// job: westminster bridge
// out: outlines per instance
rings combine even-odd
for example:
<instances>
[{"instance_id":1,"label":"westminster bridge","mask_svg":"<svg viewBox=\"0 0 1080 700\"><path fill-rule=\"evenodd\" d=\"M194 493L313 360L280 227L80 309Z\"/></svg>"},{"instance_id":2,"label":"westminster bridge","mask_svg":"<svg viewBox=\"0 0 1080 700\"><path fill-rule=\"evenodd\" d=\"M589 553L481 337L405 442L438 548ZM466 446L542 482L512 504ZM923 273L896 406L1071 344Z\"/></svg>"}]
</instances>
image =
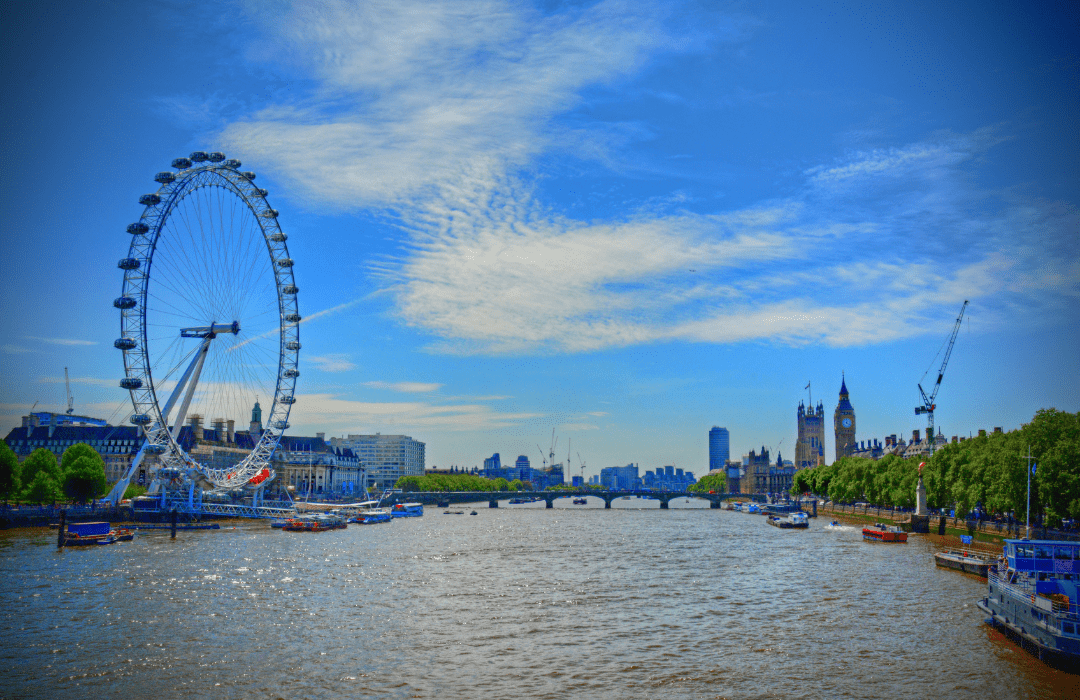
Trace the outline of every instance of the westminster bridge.
<instances>
[{"instance_id":1,"label":"westminster bridge","mask_svg":"<svg viewBox=\"0 0 1080 700\"><path fill-rule=\"evenodd\" d=\"M765 496L730 493L675 492L641 490L560 489L551 491L497 491L433 492L411 491L396 493L383 501L389 503L416 502L437 507L448 507L454 503L473 503L487 500L490 509L499 507L499 501L514 499L530 499L535 502L544 501L547 509L554 508L554 500L566 498L594 497L604 499L605 509L610 509L612 502L620 498L629 497L658 500L662 509L668 509L670 500L694 498L709 501L711 509L720 509L724 500L737 497L762 502L766 501Z\"/></svg>"}]
</instances>

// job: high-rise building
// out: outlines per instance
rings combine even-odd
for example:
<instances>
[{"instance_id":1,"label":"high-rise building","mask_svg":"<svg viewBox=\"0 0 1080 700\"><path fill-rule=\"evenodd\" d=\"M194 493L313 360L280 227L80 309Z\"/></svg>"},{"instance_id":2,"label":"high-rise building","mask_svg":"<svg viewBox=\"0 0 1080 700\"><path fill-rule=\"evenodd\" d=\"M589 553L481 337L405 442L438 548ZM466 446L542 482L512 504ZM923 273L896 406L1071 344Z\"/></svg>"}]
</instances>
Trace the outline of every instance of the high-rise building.
<instances>
[{"instance_id":1,"label":"high-rise building","mask_svg":"<svg viewBox=\"0 0 1080 700\"><path fill-rule=\"evenodd\" d=\"M726 428L714 426L709 433L709 467L710 471L720 469L724 469L727 462L730 458L729 437L729 432Z\"/></svg>"},{"instance_id":2,"label":"high-rise building","mask_svg":"<svg viewBox=\"0 0 1080 700\"><path fill-rule=\"evenodd\" d=\"M824 463L824 407L820 401L816 408L808 408L800 401L797 412L798 434L795 450L795 465L797 469L811 468Z\"/></svg>"},{"instance_id":3,"label":"high-rise building","mask_svg":"<svg viewBox=\"0 0 1080 700\"><path fill-rule=\"evenodd\" d=\"M835 459L838 460L845 456L850 456L856 449L855 433L856 435L855 413L850 401L845 379L842 374L842 382L839 394L839 401L834 413Z\"/></svg>"},{"instance_id":4,"label":"high-rise building","mask_svg":"<svg viewBox=\"0 0 1080 700\"><path fill-rule=\"evenodd\" d=\"M350 435L346 438L331 438L331 444L336 447L347 447L358 457L371 485L380 489L391 488L401 476L423 476L425 467L425 444L405 435L384 435L377 433L373 435Z\"/></svg>"}]
</instances>

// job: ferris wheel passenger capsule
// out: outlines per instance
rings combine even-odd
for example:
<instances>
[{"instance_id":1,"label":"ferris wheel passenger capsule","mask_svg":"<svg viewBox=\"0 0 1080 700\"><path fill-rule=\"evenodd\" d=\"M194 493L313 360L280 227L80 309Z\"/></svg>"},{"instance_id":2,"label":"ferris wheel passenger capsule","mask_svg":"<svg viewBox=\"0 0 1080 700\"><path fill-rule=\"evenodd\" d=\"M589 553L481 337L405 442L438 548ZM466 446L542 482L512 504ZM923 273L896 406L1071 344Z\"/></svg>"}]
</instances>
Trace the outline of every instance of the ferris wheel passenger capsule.
<instances>
[{"instance_id":1,"label":"ferris wheel passenger capsule","mask_svg":"<svg viewBox=\"0 0 1080 700\"><path fill-rule=\"evenodd\" d=\"M293 351L298 351L301 347L300 341L288 341L285 345L286 349Z\"/></svg>"},{"instance_id":2,"label":"ferris wheel passenger capsule","mask_svg":"<svg viewBox=\"0 0 1080 700\"><path fill-rule=\"evenodd\" d=\"M255 190L257 194L258 194L263 197L267 197L269 193L267 189L257 188Z\"/></svg>"},{"instance_id":3,"label":"ferris wheel passenger capsule","mask_svg":"<svg viewBox=\"0 0 1080 700\"><path fill-rule=\"evenodd\" d=\"M154 180L159 183L164 184L168 184L174 182L176 178L174 173L166 171L157 173L154 177Z\"/></svg>"},{"instance_id":4,"label":"ferris wheel passenger capsule","mask_svg":"<svg viewBox=\"0 0 1080 700\"><path fill-rule=\"evenodd\" d=\"M114 341L114 347L125 351L134 349L137 345L134 339L126 337L122 337Z\"/></svg>"},{"instance_id":5,"label":"ferris wheel passenger capsule","mask_svg":"<svg viewBox=\"0 0 1080 700\"><path fill-rule=\"evenodd\" d=\"M256 174L251 171L244 171L239 174L251 181L252 181L256 178Z\"/></svg>"},{"instance_id":6,"label":"ferris wheel passenger capsule","mask_svg":"<svg viewBox=\"0 0 1080 700\"><path fill-rule=\"evenodd\" d=\"M261 214L266 218L278 218L279 213L276 209L269 208Z\"/></svg>"},{"instance_id":7,"label":"ferris wheel passenger capsule","mask_svg":"<svg viewBox=\"0 0 1080 700\"><path fill-rule=\"evenodd\" d=\"M140 260L136 258L123 258L118 263L118 268L125 270L134 270L139 268L141 264Z\"/></svg>"},{"instance_id":8,"label":"ferris wheel passenger capsule","mask_svg":"<svg viewBox=\"0 0 1080 700\"><path fill-rule=\"evenodd\" d=\"M151 420L150 416L146 414L133 414L130 419L130 422L137 425L144 426L150 424Z\"/></svg>"},{"instance_id":9,"label":"ferris wheel passenger capsule","mask_svg":"<svg viewBox=\"0 0 1080 700\"><path fill-rule=\"evenodd\" d=\"M290 314L285 316L285 321L289 323L299 323L302 317L298 314Z\"/></svg>"},{"instance_id":10,"label":"ferris wheel passenger capsule","mask_svg":"<svg viewBox=\"0 0 1080 700\"><path fill-rule=\"evenodd\" d=\"M128 297L119 297L113 301L115 307L121 309L130 309L136 307L136 300L132 298Z\"/></svg>"},{"instance_id":11,"label":"ferris wheel passenger capsule","mask_svg":"<svg viewBox=\"0 0 1080 700\"><path fill-rule=\"evenodd\" d=\"M197 151L190 154L189 157L190 161L198 163L203 162L209 159L208 153L201 151Z\"/></svg>"},{"instance_id":12,"label":"ferris wheel passenger capsule","mask_svg":"<svg viewBox=\"0 0 1080 700\"><path fill-rule=\"evenodd\" d=\"M282 232L276 232L269 235L271 241L280 243L287 241L287 235Z\"/></svg>"},{"instance_id":13,"label":"ferris wheel passenger capsule","mask_svg":"<svg viewBox=\"0 0 1080 700\"><path fill-rule=\"evenodd\" d=\"M125 377L120 380L120 387L129 390L135 390L141 388L143 384L141 379Z\"/></svg>"},{"instance_id":14,"label":"ferris wheel passenger capsule","mask_svg":"<svg viewBox=\"0 0 1080 700\"><path fill-rule=\"evenodd\" d=\"M289 295L294 295L298 294L299 287L295 285L287 285L282 288L282 293Z\"/></svg>"},{"instance_id":15,"label":"ferris wheel passenger capsule","mask_svg":"<svg viewBox=\"0 0 1080 700\"><path fill-rule=\"evenodd\" d=\"M295 262L290 258L283 258L278 260L277 261L277 265L282 268L291 268Z\"/></svg>"},{"instance_id":16,"label":"ferris wheel passenger capsule","mask_svg":"<svg viewBox=\"0 0 1080 700\"><path fill-rule=\"evenodd\" d=\"M183 170L191 167L192 163L190 159L181 157L182 158L177 158L172 161L171 166L177 169Z\"/></svg>"},{"instance_id":17,"label":"ferris wheel passenger capsule","mask_svg":"<svg viewBox=\"0 0 1080 700\"><path fill-rule=\"evenodd\" d=\"M139 204L146 206L153 206L159 204L161 200L160 196L155 193L145 194L139 197Z\"/></svg>"},{"instance_id":18,"label":"ferris wheel passenger capsule","mask_svg":"<svg viewBox=\"0 0 1080 700\"><path fill-rule=\"evenodd\" d=\"M273 423L273 427L276 429L283 430L288 429L291 425L286 421L280 420Z\"/></svg>"},{"instance_id":19,"label":"ferris wheel passenger capsule","mask_svg":"<svg viewBox=\"0 0 1080 700\"><path fill-rule=\"evenodd\" d=\"M291 368L284 370L283 375L287 378L296 378L300 376L300 372L296 369Z\"/></svg>"},{"instance_id":20,"label":"ferris wheel passenger capsule","mask_svg":"<svg viewBox=\"0 0 1080 700\"><path fill-rule=\"evenodd\" d=\"M150 454L157 455L162 455L165 451L165 446L157 444L147 444L145 447L145 451Z\"/></svg>"},{"instance_id":21,"label":"ferris wheel passenger capsule","mask_svg":"<svg viewBox=\"0 0 1080 700\"><path fill-rule=\"evenodd\" d=\"M144 234L149 232L149 226L141 221L127 225L126 230L129 234L136 235Z\"/></svg>"},{"instance_id":22,"label":"ferris wheel passenger capsule","mask_svg":"<svg viewBox=\"0 0 1080 700\"><path fill-rule=\"evenodd\" d=\"M294 404L296 400L294 396L290 395L283 395L279 400L285 404Z\"/></svg>"},{"instance_id":23,"label":"ferris wheel passenger capsule","mask_svg":"<svg viewBox=\"0 0 1080 700\"><path fill-rule=\"evenodd\" d=\"M220 152L212 152L208 154L208 159L210 162L217 163L222 161L225 159L225 155Z\"/></svg>"},{"instance_id":24,"label":"ferris wheel passenger capsule","mask_svg":"<svg viewBox=\"0 0 1080 700\"><path fill-rule=\"evenodd\" d=\"M233 169L238 169L242 165L240 160L234 159L229 159L223 161L223 166Z\"/></svg>"}]
</instances>

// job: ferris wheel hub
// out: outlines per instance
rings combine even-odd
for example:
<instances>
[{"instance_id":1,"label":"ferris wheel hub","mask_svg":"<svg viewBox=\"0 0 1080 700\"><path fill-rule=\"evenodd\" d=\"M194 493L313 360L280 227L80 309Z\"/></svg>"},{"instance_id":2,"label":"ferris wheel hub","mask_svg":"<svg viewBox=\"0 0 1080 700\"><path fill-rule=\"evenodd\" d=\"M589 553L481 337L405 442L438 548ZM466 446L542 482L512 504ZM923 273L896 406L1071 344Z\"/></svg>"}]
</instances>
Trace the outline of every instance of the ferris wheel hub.
<instances>
[{"instance_id":1,"label":"ferris wheel hub","mask_svg":"<svg viewBox=\"0 0 1080 700\"><path fill-rule=\"evenodd\" d=\"M223 324L213 323L209 326L185 328L181 329L181 337L194 338L202 338L213 337L220 333L227 333L238 334L240 330L240 326L238 321L234 321L230 324Z\"/></svg>"}]
</instances>

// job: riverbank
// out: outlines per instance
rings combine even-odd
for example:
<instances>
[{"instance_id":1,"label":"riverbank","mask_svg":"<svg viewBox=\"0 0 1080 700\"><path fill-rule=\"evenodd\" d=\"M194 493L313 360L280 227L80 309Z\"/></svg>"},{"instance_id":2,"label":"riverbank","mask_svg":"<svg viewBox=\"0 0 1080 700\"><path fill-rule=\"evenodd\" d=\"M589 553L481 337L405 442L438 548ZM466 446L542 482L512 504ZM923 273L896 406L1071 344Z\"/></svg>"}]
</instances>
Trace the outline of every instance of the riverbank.
<instances>
[{"instance_id":1,"label":"riverbank","mask_svg":"<svg viewBox=\"0 0 1080 700\"><path fill-rule=\"evenodd\" d=\"M931 518L930 533L921 535L939 543L944 548L955 548L966 547L973 551L982 551L996 554L1000 553L1004 539L1013 537L1012 534L990 532L983 530L969 530L964 520L946 518L946 526L944 535L938 535L939 517ZM847 506L843 509L818 505L818 519L825 518L833 519L855 525L863 525L886 521L898 523L909 517L910 513L881 509L879 514L876 508L866 508L855 512L851 506ZM971 545L963 545L960 536L969 536L973 537Z\"/></svg>"}]
</instances>

